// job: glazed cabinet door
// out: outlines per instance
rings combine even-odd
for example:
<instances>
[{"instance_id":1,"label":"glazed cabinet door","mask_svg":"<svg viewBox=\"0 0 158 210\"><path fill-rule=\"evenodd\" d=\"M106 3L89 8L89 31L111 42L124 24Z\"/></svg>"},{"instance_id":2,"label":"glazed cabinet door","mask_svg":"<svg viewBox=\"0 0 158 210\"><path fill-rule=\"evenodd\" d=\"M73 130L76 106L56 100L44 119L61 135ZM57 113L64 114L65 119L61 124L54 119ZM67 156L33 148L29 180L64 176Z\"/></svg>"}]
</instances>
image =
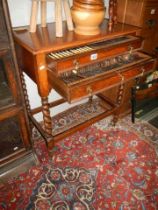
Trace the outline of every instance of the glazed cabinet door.
<instances>
[{"instance_id":1,"label":"glazed cabinet door","mask_svg":"<svg viewBox=\"0 0 158 210\"><path fill-rule=\"evenodd\" d=\"M29 123L24 102L21 80L20 82L20 75L17 63L15 49L12 35L12 31L9 14L7 2L6 0L0 0L0 177L5 174L9 167L10 169L18 165L17 161L24 161L25 157L33 157L31 147L31 134L30 130Z\"/></svg>"},{"instance_id":2,"label":"glazed cabinet door","mask_svg":"<svg viewBox=\"0 0 158 210\"><path fill-rule=\"evenodd\" d=\"M20 103L19 101L18 103L19 94L17 90L17 84L16 79L17 79L15 74L14 65L12 58L12 54L11 54L10 50L1 50L0 53L0 110L2 110L15 105L16 104Z\"/></svg>"},{"instance_id":3,"label":"glazed cabinet door","mask_svg":"<svg viewBox=\"0 0 158 210\"><path fill-rule=\"evenodd\" d=\"M5 160L13 160L14 158L15 157L23 153L27 148L27 151L30 147L30 145L28 141L28 130L27 130L25 117L23 113L23 110L19 111L18 110L13 112L12 113L11 111L9 119L8 117L4 117L0 122L0 164L6 163L5 162Z\"/></svg>"},{"instance_id":4,"label":"glazed cabinet door","mask_svg":"<svg viewBox=\"0 0 158 210\"><path fill-rule=\"evenodd\" d=\"M9 42L9 38L7 30L6 22L5 21L3 8L2 1L0 1L0 50L7 49L8 47Z\"/></svg>"}]
</instances>

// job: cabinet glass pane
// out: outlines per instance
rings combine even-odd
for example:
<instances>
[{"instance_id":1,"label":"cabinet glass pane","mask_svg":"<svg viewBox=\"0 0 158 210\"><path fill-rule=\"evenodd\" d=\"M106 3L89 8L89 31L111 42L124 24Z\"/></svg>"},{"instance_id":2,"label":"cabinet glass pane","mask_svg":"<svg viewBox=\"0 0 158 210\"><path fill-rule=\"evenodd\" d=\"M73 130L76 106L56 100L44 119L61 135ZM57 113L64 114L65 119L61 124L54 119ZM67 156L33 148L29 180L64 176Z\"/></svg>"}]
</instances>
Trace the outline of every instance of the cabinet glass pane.
<instances>
[{"instance_id":1,"label":"cabinet glass pane","mask_svg":"<svg viewBox=\"0 0 158 210\"><path fill-rule=\"evenodd\" d=\"M9 85L6 73L5 64L3 60L3 59L0 58L0 109L4 107L5 106L9 105L13 103L13 98Z\"/></svg>"},{"instance_id":2,"label":"cabinet glass pane","mask_svg":"<svg viewBox=\"0 0 158 210\"><path fill-rule=\"evenodd\" d=\"M0 50L5 49L7 48L9 44L8 39L8 35L5 21L4 16L2 4L2 1L0 1Z\"/></svg>"},{"instance_id":3,"label":"cabinet glass pane","mask_svg":"<svg viewBox=\"0 0 158 210\"><path fill-rule=\"evenodd\" d=\"M11 154L12 154L17 151L21 148L23 148L22 138L20 134L20 127L18 119L16 117L12 117L12 118L7 119L0 122L0 158L3 158Z\"/></svg>"}]
</instances>

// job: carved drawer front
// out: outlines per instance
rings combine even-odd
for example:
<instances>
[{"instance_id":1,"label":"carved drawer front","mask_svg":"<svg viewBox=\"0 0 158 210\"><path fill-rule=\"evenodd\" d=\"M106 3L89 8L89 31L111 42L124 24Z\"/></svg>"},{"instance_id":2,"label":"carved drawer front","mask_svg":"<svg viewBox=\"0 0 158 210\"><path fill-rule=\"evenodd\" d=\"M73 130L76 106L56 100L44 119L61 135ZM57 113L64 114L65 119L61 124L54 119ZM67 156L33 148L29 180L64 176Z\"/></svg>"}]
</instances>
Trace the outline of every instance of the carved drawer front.
<instances>
[{"instance_id":1,"label":"carved drawer front","mask_svg":"<svg viewBox=\"0 0 158 210\"><path fill-rule=\"evenodd\" d=\"M122 37L117 37L111 40L105 40L85 46L56 52L48 53L47 58L48 68L53 71L57 75L58 75L71 69L78 69L88 64L86 63L92 63L90 64L96 63L103 60L108 56L112 56L123 53L128 51L132 51L141 47L142 40L138 37L130 36L120 36Z\"/></svg>"},{"instance_id":2,"label":"carved drawer front","mask_svg":"<svg viewBox=\"0 0 158 210\"><path fill-rule=\"evenodd\" d=\"M154 65L154 61L148 56L141 53L136 52L131 55L129 53L116 57L111 57L98 64L82 68L76 73L70 72L64 73L59 78L51 71L49 71L49 75L50 83L56 90L60 94L70 103L94 95L114 86L143 74L147 71L151 71Z\"/></svg>"}]
</instances>

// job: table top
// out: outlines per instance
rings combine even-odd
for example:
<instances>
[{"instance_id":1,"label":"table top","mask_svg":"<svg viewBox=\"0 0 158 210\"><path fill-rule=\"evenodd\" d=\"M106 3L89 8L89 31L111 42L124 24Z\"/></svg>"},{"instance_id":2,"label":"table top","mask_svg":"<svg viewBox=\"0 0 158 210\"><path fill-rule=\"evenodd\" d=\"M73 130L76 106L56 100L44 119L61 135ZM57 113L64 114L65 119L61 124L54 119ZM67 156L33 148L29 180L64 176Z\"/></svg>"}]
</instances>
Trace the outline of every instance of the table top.
<instances>
[{"instance_id":1,"label":"table top","mask_svg":"<svg viewBox=\"0 0 158 210\"><path fill-rule=\"evenodd\" d=\"M14 40L20 45L29 51L33 54L47 53L59 50L63 50L69 48L83 46L83 45L108 39L123 35L136 33L140 31L140 28L133 26L125 24L120 23L116 24L111 32L108 29L108 21L106 18L101 25L100 28L100 34L96 35L79 35L77 34L73 31L68 31L67 28L66 23L67 22L63 21L63 37L56 37L55 34L55 23L48 23L46 28L42 28L39 24L35 33L30 33L27 26L16 28L13 29Z\"/></svg>"}]
</instances>

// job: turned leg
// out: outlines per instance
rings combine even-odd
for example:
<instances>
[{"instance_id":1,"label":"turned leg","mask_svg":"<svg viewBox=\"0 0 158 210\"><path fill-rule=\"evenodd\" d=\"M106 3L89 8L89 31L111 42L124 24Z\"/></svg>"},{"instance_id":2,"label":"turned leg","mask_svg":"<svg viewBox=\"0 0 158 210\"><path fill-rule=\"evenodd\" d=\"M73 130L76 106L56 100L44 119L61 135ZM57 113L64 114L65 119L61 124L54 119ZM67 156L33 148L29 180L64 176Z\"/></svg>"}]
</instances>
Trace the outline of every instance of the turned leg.
<instances>
[{"instance_id":1,"label":"turned leg","mask_svg":"<svg viewBox=\"0 0 158 210\"><path fill-rule=\"evenodd\" d=\"M112 31L114 24L117 24L117 0L109 0L109 19L108 28L110 32Z\"/></svg>"},{"instance_id":2,"label":"turned leg","mask_svg":"<svg viewBox=\"0 0 158 210\"><path fill-rule=\"evenodd\" d=\"M114 11L114 0L109 0L109 17L108 28L110 32L112 31L114 22L113 23Z\"/></svg>"},{"instance_id":3,"label":"turned leg","mask_svg":"<svg viewBox=\"0 0 158 210\"><path fill-rule=\"evenodd\" d=\"M36 75L38 91L41 98L42 107L43 119L45 135L48 143L49 139L52 139L52 123L50 113L50 106L48 102L48 98L50 91L50 87L48 77L48 71L45 58L45 54L43 53L36 55L36 60L37 68Z\"/></svg>"},{"instance_id":4,"label":"turned leg","mask_svg":"<svg viewBox=\"0 0 158 210\"><path fill-rule=\"evenodd\" d=\"M42 109L43 114L44 128L44 129L46 133L47 137L51 137L52 135L52 122L50 114L50 109L48 101L48 97L41 97L41 99L43 110Z\"/></svg>"},{"instance_id":5,"label":"turned leg","mask_svg":"<svg viewBox=\"0 0 158 210\"><path fill-rule=\"evenodd\" d=\"M131 91L131 109L132 107L131 112L131 117L132 123L135 123L135 111L136 107L135 109L136 105L136 93L135 88L132 88Z\"/></svg>"},{"instance_id":6,"label":"turned leg","mask_svg":"<svg viewBox=\"0 0 158 210\"><path fill-rule=\"evenodd\" d=\"M28 111L28 115L30 118L31 114L31 108L29 99L27 89L25 80L23 72L21 71L20 73L21 81L23 92L25 102L27 113ZM33 128L34 127L32 121L29 120L30 130L31 134L33 130Z\"/></svg>"},{"instance_id":7,"label":"turned leg","mask_svg":"<svg viewBox=\"0 0 158 210\"><path fill-rule=\"evenodd\" d=\"M117 24L117 0L114 0L113 7L113 14L114 12L113 17L113 23L116 24Z\"/></svg>"},{"instance_id":8,"label":"turned leg","mask_svg":"<svg viewBox=\"0 0 158 210\"><path fill-rule=\"evenodd\" d=\"M114 115L113 121L113 125L115 125L117 122L119 117L120 111L120 107L123 101L124 91L125 90L124 85L125 87L124 83L121 83L118 90L117 99L117 105L118 107Z\"/></svg>"},{"instance_id":9,"label":"turned leg","mask_svg":"<svg viewBox=\"0 0 158 210\"><path fill-rule=\"evenodd\" d=\"M30 113L31 113L31 109L29 99L27 90L25 80L23 73L22 71L20 75L21 76L21 80L23 91L24 98L26 106L27 112Z\"/></svg>"}]
</instances>

